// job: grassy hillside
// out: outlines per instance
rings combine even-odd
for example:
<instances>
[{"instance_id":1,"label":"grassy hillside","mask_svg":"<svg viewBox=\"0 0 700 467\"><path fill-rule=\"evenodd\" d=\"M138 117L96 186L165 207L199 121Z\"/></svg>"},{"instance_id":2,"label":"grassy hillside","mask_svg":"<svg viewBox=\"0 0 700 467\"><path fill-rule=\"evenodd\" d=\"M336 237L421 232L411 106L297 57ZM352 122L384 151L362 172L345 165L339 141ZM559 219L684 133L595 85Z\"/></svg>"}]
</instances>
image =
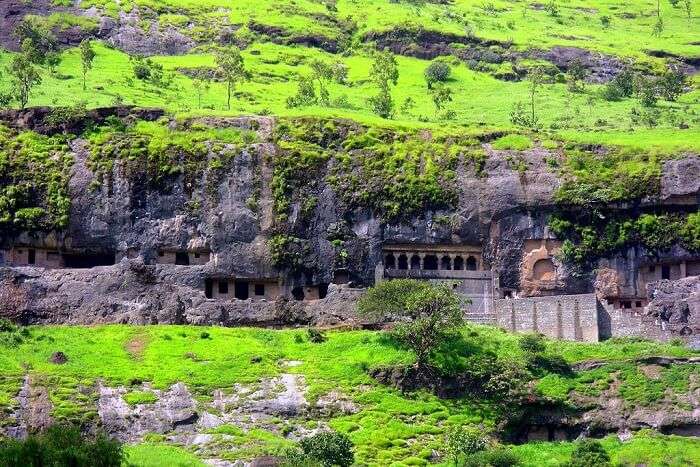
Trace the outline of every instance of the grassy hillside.
<instances>
[{"instance_id":1,"label":"grassy hillside","mask_svg":"<svg viewBox=\"0 0 700 467\"><path fill-rule=\"evenodd\" d=\"M271 0L256 2L153 0L120 1L94 0L81 2L83 10L95 5L104 14L115 16L131 12L134 6L140 7L137 25L145 31L174 29L195 41L196 46L185 56L154 56L153 60L164 67L166 79L156 84L134 78L133 63L126 53L97 44L97 56L83 91L78 49L66 49L55 73L43 73L43 83L33 90L29 105L70 106L82 102L92 108L120 103L163 107L178 114L250 114L340 116L371 124L436 128L455 127L513 129L511 114L517 102L530 102L528 71L539 65L548 70L549 78L536 92L535 102L542 129L577 141L676 151L698 151L700 108L696 77L691 77L685 92L674 102L661 100L652 108L645 108L635 96L611 102L601 96L603 84L588 84L579 92L568 91L564 72L539 56L554 47L573 47L609 54L609 59L631 64L643 74L661 74L667 66L664 54L690 60L700 56L700 48L692 38L700 23L695 11L688 18L682 0L674 8L668 1L660 2L663 30L659 36L651 33L657 19L655 2L634 0L622 6L611 2L554 2L547 3L458 1L444 4L417 1L393 2L374 0L326 2ZM251 79L237 84L231 111L226 109L225 84L216 81L198 97L192 77L192 70L215 70L213 50L222 30L231 30L235 42L243 45L243 57ZM373 51L380 47L384 31L403 31L393 38L404 45L405 54L398 56L399 80L391 92L395 105L395 116L389 121L374 115L366 98L378 92L369 77ZM437 110L423 74L430 61L409 56L416 47L428 46L410 36L426 30L452 48L441 53L453 69L445 86L451 90L451 100ZM345 64L349 73L343 84L327 82L331 105L311 105L289 108L286 100L296 93L299 77L310 76L312 60ZM70 14L46 20L56 30L87 20L68 20ZM307 44L327 40L333 42L333 54ZM457 58L474 46L479 48L476 59ZM10 60L10 53L0 54L0 68ZM0 74L7 88L10 76ZM409 97L414 105L403 106Z\"/></svg>"},{"instance_id":2,"label":"grassy hillside","mask_svg":"<svg viewBox=\"0 0 700 467\"><path fill-rule=\"evenodd\" d=\"M370 368L413 361L410 354L396 347L381 333L365 331L329 332L327 342L315 344L309 341L304 330L233 329L180 326L100 326L96 327L31 327L18 345L0 345L0 405L9 412L24 375L28 373L35 385L46 385L54 406L53 415L57 420L95 420L95 393L90 390L98 380L108 385L132 387L143 381L152 382L155 388L165 388L179 381L185 383L200 401L210 400L213 390L256 381L283 373L302 374L308 387L307 398L312 402L333 389L347 395L361 408L357 414L334 416L327 421L332 428L349 434L355 444L358 461L371 465L424 465L433 449L441 449L443 432L454 423L475 423L494 428L500 413L497 404L477 398L441 399L427 392L403 393L378 383L366 373ZM586 393L603 390L613 379L625 403L653 405L668 395L668 390L686 393L697 379L699 370L686 366L672 366L662 371L660 378L647 378L629 359L651 355L693 355L683 347L642 341L610 341L598 344L549 341L548 352L561 355L570 363L592 360L608 361L611 365L567 376L544 374L539 380L537 393L566 402L570 390ZM492 353L498 360L520 365L526 360L516 336L488 326L464 329L465 346L454 351L448 364L455 365ZM647 448L637 450L609 439L605 444L622 459L646 461L659 466L664 456L650 446L666 445L684 459L696 458L698 447L681 438L642 437L634 442ZM290 443L280 433L259 429L247 431L231 428L236 441L230 452L233 458L273 453ZM166 443L164 437L153 435L143 444L128 449L140 465L156 465L160 456L171 457L184 465L197 465L193 456ZM557 465L570 453L570 442L518 447L526 465ZM68 357L68 362L60 366L49 362L51 354L62 350ZM150 403L134 388L133 402ZM301 362L298 366L285 365L289 361ZM212 433L224 433L220 427Z\"/></svg>"}]
</instances>

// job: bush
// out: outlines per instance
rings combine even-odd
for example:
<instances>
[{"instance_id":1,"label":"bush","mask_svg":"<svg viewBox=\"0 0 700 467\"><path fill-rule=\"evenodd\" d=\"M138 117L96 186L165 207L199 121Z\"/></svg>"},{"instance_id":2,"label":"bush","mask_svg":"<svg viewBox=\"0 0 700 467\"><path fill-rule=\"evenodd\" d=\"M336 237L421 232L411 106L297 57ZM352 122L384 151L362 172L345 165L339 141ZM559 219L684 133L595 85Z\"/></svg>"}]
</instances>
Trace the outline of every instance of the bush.
<instances>
[{"instance_id":1,"label":"bush","mask_svg":"<svg viewBox=\"0 0 700 467\"><path fill-rule=\"evenodd\" d=\"M470 426L461 425L451 427L447 432L445 439L445 447L448 454L454 461L456 465L463 456L470 456L486 449L488 445L488 438L483 434L483 430L477 426L469 425Z\"/></svg>"},{"instance_id":2,"label":"bush","mask_svg":"<svg viewBox=\"0 0 700 467\"><path fill-rule=\"evenodd\" d=\"M596 440L587 439L580 442L571 454L571 459L568 465L570 467L605 467L610 466L610 457L600 442Z\"/></svg>"},{"instance_id":3,"label":"bush","mask_svg":"<svg viewBox=\"0 0 700 467\"><path fill-rule=\"evenodd\" d=\"M542 335L538 334L526 334L521 337L519 342L519 346L523 352L530 355L543 353L546 349L545 341Z\"/></svg>"},{"instance_id":4,"label":"bush","mask_svg":"<svg viewBox=\"0 0 700 467\"><path fill-rule=\"evenodd\" d=\"M77 427L56 425L51 427L43 434L31 435L24 440L9 439L0 442L0 465L7 467L41 467L45 466L60 467L120 467L125 460L121 445L118 441L109 439L103 433L90 438L82 436L80 431Z\"/></svg>"},{"instance_id":5,"label":"bush","mask_svg":"<svg viewBox=\"0 0 700 467\"><path fill-rule=\"evenodd\" d=\"M430 89L434 83L447 81L451 73L451 69L449 65L445 62L441 60L435 60L425 69L424 74L426 82Z\"/></svg>"},{"instance_id":6,"label":"bush","mask_svg":"<svg viewBox=\"0 0 700 467\"><path fill-rule=\"evenodd\" d=\"M482 467L486 466L495 467L512 467L520 464L520 458L512 451L505 448L496 448L477 453L467 457L463 467Z\"/></svg>"},{"instance_id":7,"label":"bush","mask_svg":"<svg viewBox=\"0 0 700 467\"><path fill-rule=\"evenodd\" d=\"M322 343L326 341L326 338L324 334L319 330L315 328L308 328L307 333L308 338L309 342L316 343Z\"/></svg>"},{"instance_id":8,"label":"bush","mask_svg":"<svg viewBox=\"0 0 700 467\"><path fill-rule=\"evenodd\" d=\"M331 467L335 466L342 467L348 467L354 463L353 444L346 434L334 432L324 432L301 440L300 446L304 454L309 457L320 462L322 466Z\"/></svg>"}]
</instances>

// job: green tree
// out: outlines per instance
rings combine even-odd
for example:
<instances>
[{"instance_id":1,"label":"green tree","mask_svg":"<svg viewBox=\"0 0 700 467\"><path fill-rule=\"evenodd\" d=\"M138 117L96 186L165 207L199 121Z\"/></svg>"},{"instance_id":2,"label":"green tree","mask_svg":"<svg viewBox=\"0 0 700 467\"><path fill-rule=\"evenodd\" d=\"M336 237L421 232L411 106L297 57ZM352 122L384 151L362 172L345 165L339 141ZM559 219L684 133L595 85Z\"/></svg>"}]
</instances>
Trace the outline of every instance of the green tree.
<instances>
[{"instance_id":1,"label":"green tree","mask_svg":"<svg viewBox=\"0 0 700 467\"><path fill-rule=\"evenodd\" d=\"M245 68L244 61L240 51L237 47L219 48L215 53L215 58L218 70L220 76L226 84L227 90L227 109L231 110L231 95L237 83L248 78L248 75Z\"/></svg>"},{"instance_id":2,"label":"green tree","mask_svg":"<svg viewBox=\"0 0 700 467\"><path fill-rule=\"evenodd\" d=\"M408 279L398 279L380 283L365 294L358 304L358 311L361 315L374 320L392 320L396 323L391 333L397 340L416 354L416 368L426 369L432 354L465 323L459 299L447 284L434 285L427 282Z\"/></svg>"},{"instance_id":3,"label":"green tree","mask_svg":"<svg viewBox=\"0 0 700 467\"><path fill-rule=\"evenodd\" d=\"M585 86L586 70L580 60L574 59L569 66L566 75L567 88L571 92L579 93L585 91Z\"/></svg>"},{"instance_id":4,"label":"green tree","mask_svg":"<svg viewBox=\"0 0 700 467\"><path fill-rule=\"evenodd\" d=\"M121 467L126 457L119 442L108 438L104 434L88 437L84 437L78 428L71 426L65 426L53 425L44 434L32 435L23 440L6 439L0 442L0 465L7 467L42 467L46 466L61 467Z\"/></svg>"},{"instance_id":5,"label":"green tree","mask_svg":"<svg viewBox=\"0 0 700 467\"><path fill-rule=\"evenodd\" d=\"M399 74L398 65L395 57L390 51L376 52L370 71L370 78L379 89L378 94L370 98L369 101L373 111L383 118L391 118L394 111L394 104L391 95L391 86L398 83Z\"/></svg>"},{"instance_id":6,"label":"green tree","mask_svg":"<svg viewBox=\"0 0 700 467\"><path fill-rule=\"evenodd\" d=\"M48 68L51 75L56 75L56 68L60 65L61 59L61 55L57 52L50 52L46 54L45 63Z\"/></svg>"},{"instance_id":7,"label":"green tree","mask_svg":"<svg viewBox=\"0 0 700 467\"><path fill-rule=\"evenodd\" d=\"M297 83L297 91L295 95L287 97L287 107L290 108L298 107L315 104L317 102L316 93L313 80L310 76L299 76Z\"/></svg>"},{"instance_id":8,"label":"green tree","mask_svg":"<svg viewBox=\"0 0 700 467\"><path fill-rule=\"evenodd\" d=\"M568 463L568 467L607 467L611 465L610 461L610 457L600 442L596 440L588 439L578 442L578 444L572 453L570 462Z\"/></svg>"},{"instance_id":9,"label":"green tree","mask_svg":"<svg viewBox=\"0 0 700 467\"><path fill-rule=\"evenodd\" d=\"M433 102L436 109L436 113L440 112L448 102L452 101L452 92L450 88L446 86L442 85L437 85L432 88L430 93Z\"/></svg>"},{"instance_id":10,"label":"green tree","mask_svg":"<svg viewBox=\"0 0 700 467\"><path fill-rule=\"evenodd\" d=\"M211 86L211 80L207 71L200 69L195 72L193 79L193 87L195 91L197 98L198 104L198 108L201 109L202 107L202 99L204 95L208 92Z\"/></svg>"},{"instance_id":11,"label":"green tree","mask_svg":"<svg viewBox=\"0 0 700 467\"><path fill-rule=\"evenodd\" d=\"M433 84L438 83L442 83L447 81L451 73L451 69L449 65L445 62L441 60L435 60L424 70L424 75L428 88L431 89Z\"/></svg>"},{"instance_id":12,"label":"green tree","mask_svg":"<svg viewBox=\"0 0 700 467\"><path fill-rule=\"evenodd\" d=\"M7 72L11 77L11 83L12 87L11 91L14 98L19 104L20 108L24 109L28 103L31 92L33 88L41 83L42 79L37 69L27 54L21 53L13 56L7 68Z\"/></svg>"},{"instance_id":13,"label":"green tree","mask_svg":"<svg viewBox=\"0 0 700 467\"><path fill-rule=\"evenodd\" d=\"M14 30L14 35L18 38L24 52L32 63L43 66L48 54L58 52L58 45L55 37L52 32L48 28L44 19L38 16L26 15Z\"/></svg>"},{"instance_id":14,"label":"green tree","mask_svg":"<svg viewBox=\"0 0 700 467\"><path fill-rule=\"evenodd\" d=\"M480 452L486 449L488 445L488 438L484 435L483 430L476 426L470 425L459 425L448 428L445 438L445 449L454 462L455 466L458 466L461 458Z\"/></svg>"},{"instance_id":15,"label":"green tree","mask_svg":"<svg viewBox=\"0 0 700 467\"><path fill-rule=\"evenodd\" d=\"M350 467L354 462L353 443L346 434L335 432L322 432L313 436L302 439L299 444L305 455L319 462L325 467Z\"/></svg>"},{"instance_id":16,"label":"green tree","mask_svg":"<svg viewBox=\"0 0 700 467\"><path fill-rule=\"evenodd\" d=\"M79 47L80 51L82 69L83 81L83 90L86 90L86 79L87 73L91 70L93 66L93 62L96 54L92 46L90 41L86 39L81 42Z\"/></svg>"}]
</instances>

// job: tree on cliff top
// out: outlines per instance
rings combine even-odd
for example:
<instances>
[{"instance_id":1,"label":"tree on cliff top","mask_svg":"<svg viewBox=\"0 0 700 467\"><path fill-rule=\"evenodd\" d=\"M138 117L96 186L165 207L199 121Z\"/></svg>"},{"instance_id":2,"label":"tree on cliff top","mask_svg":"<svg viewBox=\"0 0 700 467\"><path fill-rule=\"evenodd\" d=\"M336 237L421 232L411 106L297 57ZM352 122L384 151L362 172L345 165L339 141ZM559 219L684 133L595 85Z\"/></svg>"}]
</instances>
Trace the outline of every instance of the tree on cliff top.
<instances>
[{"instance_id":1,"label":"tree on cliff top","mask_svg":"<svg viewBox=\"0 0 700 467\"><path fill-rule=\"evenodd\" d=\"M392 320L397 323L391 332L397 341L409 348L416 354L416 368L427 368L431 354L464 324L464 318L458 297L447 284L434 285L428 282L409 279L397 279L383 282L371 289L363 296L358 305L358 310L361 315L374 320Z\"/></svg>"},{"instance_id":2,"label":"tree on cliff top","mask_svg":"<svg viewBox=\"0 0 700 467\"><path fill-rule=\"evenodd\" d=\"M237 47L229 47L218 49L215 53L215 57L219 75L227 85L227 109L231 110L231 96L236 84L240 81L247 79L248 75L245 69L243 58L240 51Z\"/></svg>"}]
</instances>

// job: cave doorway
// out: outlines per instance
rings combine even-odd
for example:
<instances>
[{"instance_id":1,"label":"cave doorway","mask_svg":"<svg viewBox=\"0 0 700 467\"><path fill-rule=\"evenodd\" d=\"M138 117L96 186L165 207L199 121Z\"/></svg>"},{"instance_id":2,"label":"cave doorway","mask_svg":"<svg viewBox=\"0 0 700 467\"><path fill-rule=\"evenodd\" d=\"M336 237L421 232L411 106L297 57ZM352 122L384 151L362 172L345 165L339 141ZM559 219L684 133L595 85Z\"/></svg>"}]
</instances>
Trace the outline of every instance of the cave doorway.
<instances>
[{"instance_id":1,"label":"cave doorway","mask_svg":"<svg viewBox=\"0 0 700 467\"><path fill-rule=\"evenodd\" d=\"M240 281L238 280L234 282L234 298L241 300L247 300L249 297L249 285L247 281Z\"/></svg>"}]
</instances>

